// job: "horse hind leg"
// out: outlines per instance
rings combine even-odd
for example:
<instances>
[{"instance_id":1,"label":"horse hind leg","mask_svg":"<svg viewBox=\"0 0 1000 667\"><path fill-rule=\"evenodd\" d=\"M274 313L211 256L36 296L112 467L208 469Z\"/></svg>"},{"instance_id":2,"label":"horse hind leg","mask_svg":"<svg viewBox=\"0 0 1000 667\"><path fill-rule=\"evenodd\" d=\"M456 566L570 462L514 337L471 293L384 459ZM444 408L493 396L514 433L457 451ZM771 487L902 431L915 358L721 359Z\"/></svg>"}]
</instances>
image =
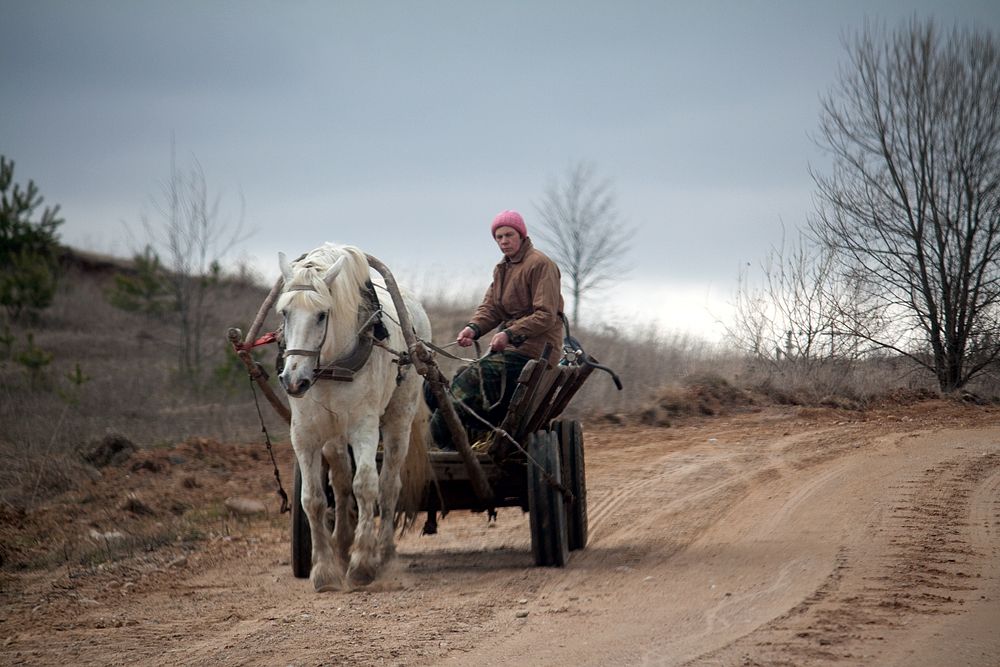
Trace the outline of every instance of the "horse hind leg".
<instances>
[{"instance_id":1,"label":"horse hind leg","mask_svg":"<svg viewBox=\"0 0 1000 667\"><path fill-rule=\"evenodd\" d=\"M378 550L380 562L385 563L391 560L395 555L395 519L402 485L401 473L407 458L407 454L416 410L413 401L400 401L390 406L386 413L383 425L383 465L380 473L379 492L380 521L378 539Z\"/></svg>"},{"instance_id":2,"label":"horse hind leg","mask_svg":"<svg viewBox=\"0 0 1000 667\"><path fill-rule=\"evenodd\" d=\"M409 434L403 432L397 436L385 437L383 449L382 468L379 480L378 498L379 516L378 548L379 560L384 563L389 562L396 554L396 507L399 501L399 492L402 485L400 478L400 471L406 456Z\"/></svg>"},{"instance_id":3,"label":"horse hind leg","mask_svg":"<svg viewBox=\"0 0 1000 667\"><path fill-rule=\"evenodd\" d=\"M385 563L391 560L395 555L395 543L394 539L395 525L395 512L401 486L400 475L400 462L405 456L405 452L401 452L395 447L390 445L388 439L384 448L383 463L380 474L379 491L379 505L380 519L378 537L378 554L380 563Z\"/></svg>"}]
</instances>

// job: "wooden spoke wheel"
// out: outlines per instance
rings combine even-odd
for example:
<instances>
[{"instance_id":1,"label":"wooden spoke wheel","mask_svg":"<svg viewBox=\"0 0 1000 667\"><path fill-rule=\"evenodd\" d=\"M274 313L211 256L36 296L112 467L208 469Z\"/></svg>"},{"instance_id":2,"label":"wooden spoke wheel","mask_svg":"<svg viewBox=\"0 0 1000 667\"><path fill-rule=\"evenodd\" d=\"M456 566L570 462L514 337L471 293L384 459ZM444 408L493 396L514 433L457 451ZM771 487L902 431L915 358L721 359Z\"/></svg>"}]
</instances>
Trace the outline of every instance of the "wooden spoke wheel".
<instances>
[{"instance_id":1,"label":"wooden spoke wheel","mask_svg":"<svg viewBox=\"0 0 1000 667\"><path fill-rule=\"evenodd\" d=\"M532 551L536 565L563 567L568 559L568 543L566 505L561 492L551 482L560 483L561 473L558 435L550 431L538 431L528 438L528 453L530 458L527 464L529 517Z\"/></svg>"}]
</instances>

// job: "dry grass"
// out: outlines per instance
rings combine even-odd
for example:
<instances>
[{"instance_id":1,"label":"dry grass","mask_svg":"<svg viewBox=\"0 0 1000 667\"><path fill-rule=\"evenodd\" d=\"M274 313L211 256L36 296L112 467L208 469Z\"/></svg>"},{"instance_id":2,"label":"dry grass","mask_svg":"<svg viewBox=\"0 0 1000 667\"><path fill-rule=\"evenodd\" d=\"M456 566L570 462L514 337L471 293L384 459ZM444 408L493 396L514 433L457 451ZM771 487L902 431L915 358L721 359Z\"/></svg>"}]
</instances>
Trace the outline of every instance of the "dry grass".
<instances>
[{"instance_id":1,"label":"dry grass","mask_svg":"<svg viewBox=\"0 0 1000 667\"><path fill-rule=\"evenodd\" d=\"M201 388L176 375L177 329L165 321L121 311L109 305L105 295L111 284L111 275L69 269L53 304L35 323L10 330L14 338L11 357L0 358L0 452L7 463L0 471L0 500L21 504L33 502L44 488L60 485L56 477L77 476L79 465L76 453L109 432L121 433L141 447L171 444L196 435L222 440L254 442L260 439L260 428L245 377L225 344L225 330L230 326L248 327L267 290L239 284L224 285L213 292L212 316L206 342L205 385ZM25 349L29 332L36 346L53 354L51 364L34 374L15 359ZM276 417L267 424L280 439L287 430Z\"/></svg>"}]
</instances>

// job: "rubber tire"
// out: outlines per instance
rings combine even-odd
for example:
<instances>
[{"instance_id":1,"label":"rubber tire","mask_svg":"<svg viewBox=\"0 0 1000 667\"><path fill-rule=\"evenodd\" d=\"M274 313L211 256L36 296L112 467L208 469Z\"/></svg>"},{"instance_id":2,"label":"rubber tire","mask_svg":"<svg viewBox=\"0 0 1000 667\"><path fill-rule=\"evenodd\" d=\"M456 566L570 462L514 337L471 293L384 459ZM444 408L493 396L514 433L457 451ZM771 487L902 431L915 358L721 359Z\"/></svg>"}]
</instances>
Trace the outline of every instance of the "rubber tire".
<instances>
[{"instance_id":1,"label":"rubber tire","mask_svg":"<svg viewBox=\"0 0 1000 667\"><path fill-rule=\"evenodd\" d=\"M291 561L293 574L297 578L308 578L311 570L311 536L308 518L301 504L302 480L301 472L297 461L294 462L293 497L291 503Z\"/></svg>"},{"instance_id":2,"label":"rubber tire","mask_svg":"<svg viewBox=\"0 0 1000 667\"><path fill-rule=\"evenodd\" d=\"M585 548L588 541L588 521L583 434L581 423L577 420L553 420L552 430L558 433L563 484L573 496L573 501L567 501L567 518L568 546L571 551Z\"/></svg>"},{"instance_id":3,"label":"rubber tire","mask_svg":"<svg viewBox=\"0 0 1000 667\"><path fill-rule=\"evenodd\" d=\"M549 484L543 471L559 482L561 475L559 459L559 443L557 434L549 431L539 431L528 437L528 453L532 460L527 463L529 519L532 551L536 565L562 567L568 560L569 553L567 527L566 506L561 492Z\"/></svg>"}]
</instances>

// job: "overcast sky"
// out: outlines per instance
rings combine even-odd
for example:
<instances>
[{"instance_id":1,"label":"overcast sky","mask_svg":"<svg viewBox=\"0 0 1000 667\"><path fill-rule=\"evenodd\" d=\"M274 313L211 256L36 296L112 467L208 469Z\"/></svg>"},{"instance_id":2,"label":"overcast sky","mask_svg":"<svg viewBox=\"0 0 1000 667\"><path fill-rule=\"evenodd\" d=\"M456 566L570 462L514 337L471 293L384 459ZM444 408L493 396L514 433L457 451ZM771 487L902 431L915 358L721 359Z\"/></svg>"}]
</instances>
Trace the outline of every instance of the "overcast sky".
<instances>
[{"instance_id":1,"label":"overcast sky","mask_svg":"<svg viewBox=\"0 0 1000 667\"><path fill-rule=\"evenodd\" d=\"M488 222L502 208L520 209L531 233L545 188L578 161L588 161L614 188L622 220L636 229L627 280L584 305L591 317L616 324L655 321L676 332L689 330L715 340L741 266L758 264L782 231L802 225L813 209L809 165L822 170L825 159L811 139L817 126L820 96L830 88L845 55L841 39L874 18L895 27L910 17L933 17L945 28L978 26L1000 32L1000 1L945 0L733 2L377 1L353 2L0 0L0 152L15 161L17 181L35 180L48 202L62 205L64 243L84 249L129 257L142 237L141 225L169 172L172 136L179 166L201 163L211 192L221 196L220 221L235 221L245 200L244 226L255 231L230 257L252 260L270 281L277 273L277 251L298 254L327 241L352 243L377 256L424 291L448 289L477 298L500 254L489 238Z\"/></svg>"}]
</instances>

